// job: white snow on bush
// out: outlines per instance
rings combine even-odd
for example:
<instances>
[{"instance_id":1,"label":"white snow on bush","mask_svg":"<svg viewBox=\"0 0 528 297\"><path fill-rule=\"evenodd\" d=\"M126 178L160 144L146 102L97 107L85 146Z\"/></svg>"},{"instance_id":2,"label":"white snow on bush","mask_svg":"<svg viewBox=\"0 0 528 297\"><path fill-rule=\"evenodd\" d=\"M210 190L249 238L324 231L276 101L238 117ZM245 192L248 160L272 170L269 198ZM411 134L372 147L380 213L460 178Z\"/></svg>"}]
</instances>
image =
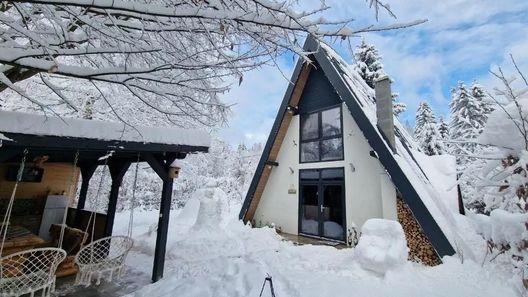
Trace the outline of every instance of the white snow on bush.
<instances>
[{"instance_id":1,"label":"white snow on bush","mask_svg":"<svg viewBox=\"0 0 528 297\"><path fill-rule=\"evenodd\" d=\"M408 258L408 249L405 235L401 226L398 222L390 220L380 219L368 219L361 228L361 236L358 244L355 249L355 255L354 259L365 269L374 271L381 274L385 274L389 270L395 269L405 264Z\"/></svg>"},{"instance_id":2,"label":"white snow on bush","mask_svg":"<svg viewBox=\"0 0 528 297\"><path fill-rule=\"evenodd\" d=\"M515 249L523 249L528 238L528 232L527 228L528 224L528 214L512 213L500 209L496 209L491 212L489 216L480 214L472 215L478 227L478 232L485 238L492 241L496 245L508 245Z\"/></svg>"},{"instance_id":3,"label":"white snow on bush","mask_svg":"<svg viewBox=\"0 0 528 297\"><path fill-rule=\"evenodd\" d=\"M43 115L6 111L0 111L0 132L39 135L46 136L71 137L104 140L112 141L117 140L135 142L164 144L198 146L209 147L210 143L210 137L208 133L200 130L156 127L131 127L123 123L91 120L49 117Z\"/></svg>"},{"instance_id":4,"label":"white snow on bush","mask_svg":"<svg viewBox=\"0 0 528 297\"><path fill-rule=\"evenodd\" d=\"M478 143L490 145L500 148L504 153L511 153L518 152L525 149L524 137L517 126L522 120L528 118L528 93L520 94L520 97L517 102L520 106L518 107L514 101L504 105L504 109L500 108L496 109L490 114L483 132L478 138ZM519 113L519 107L522 111L522 117Z\"/></svg>"}]
</instances>

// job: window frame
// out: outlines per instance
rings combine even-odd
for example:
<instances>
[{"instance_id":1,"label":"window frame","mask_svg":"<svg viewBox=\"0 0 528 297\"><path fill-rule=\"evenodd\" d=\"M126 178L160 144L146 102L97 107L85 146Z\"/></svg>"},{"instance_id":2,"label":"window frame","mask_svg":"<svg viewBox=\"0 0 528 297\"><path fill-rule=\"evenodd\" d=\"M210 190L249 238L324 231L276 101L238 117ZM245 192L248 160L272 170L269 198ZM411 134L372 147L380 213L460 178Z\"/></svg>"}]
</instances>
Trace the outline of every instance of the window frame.
<instances>
[{"instance_id":1,"label":"window frame","mask_svg":"<svg viewBox=\"0 0 528 297\"><path fill-rule=\"evenodd\" d=\"M327 162L343 161L345 157L345 152L343 134L343 108L341 103L336 105L335 105L300 114L299 129L299 164ZM340 133L335 135L327 136L323 136L322 121L322 113L329 110L335 109L339 107L340 121L339 120L340 128ZM328 160L322 160L321 149L321 145L323 141L332 140L334 139L341 139L342 154L341 158ZM303 117L305 117L313 114L317 114L318 136L317 138L303 139ZM306 143L310 143L312 142L317 142L319 151L318 160L308 161L302 161L302 145Z\"/></svg>"}]
</instances>

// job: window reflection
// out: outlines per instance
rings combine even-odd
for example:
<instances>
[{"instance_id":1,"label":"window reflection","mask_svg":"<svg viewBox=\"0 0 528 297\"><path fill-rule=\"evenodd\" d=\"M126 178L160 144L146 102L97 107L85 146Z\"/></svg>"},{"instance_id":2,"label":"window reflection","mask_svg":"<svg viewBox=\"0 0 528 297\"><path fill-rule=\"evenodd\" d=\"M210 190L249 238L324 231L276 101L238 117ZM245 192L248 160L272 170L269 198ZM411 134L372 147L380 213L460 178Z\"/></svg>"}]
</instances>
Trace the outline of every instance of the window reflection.
<instances>
[{"instance_id":1,"label":"window reflection","mask_svg":"<svg viewBox=\"0 0 528 297\"><path fill-rule=\"evenodd\" d=\"M300 163L323 161L342 160L344 156L343 151L342 124L342 117L341 106L308 114L301 115L301 130Z\"/></svg>"}]
</instances>

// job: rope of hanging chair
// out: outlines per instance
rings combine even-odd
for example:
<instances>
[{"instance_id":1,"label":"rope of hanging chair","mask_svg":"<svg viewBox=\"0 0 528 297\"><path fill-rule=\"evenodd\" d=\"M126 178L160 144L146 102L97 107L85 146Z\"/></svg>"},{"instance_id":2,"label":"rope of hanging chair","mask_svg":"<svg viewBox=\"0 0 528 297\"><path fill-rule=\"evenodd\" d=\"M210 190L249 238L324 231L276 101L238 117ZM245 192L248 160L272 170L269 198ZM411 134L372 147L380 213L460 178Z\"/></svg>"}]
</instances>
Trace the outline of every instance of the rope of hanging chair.
<instances>
[{"instance_id":1,"label":"rope of hanging chair","mask_svg":"<svg viewBox=\"0 0 528 297\"><path fill-rule=\"evenodd\" d=\"M127 234L128 237L132 237L132 233L134 217L135 201L137 183L139 166L140 156L140 154L138 153L133 184L132 195L130 213L129 223L128 227Z\"/></svg>"},{"instance_id":2,"label":"rope of hanging chair","mask_svg":"<svg viewBox=\"0 0 528 297\"><path fill-rule=\"evenodd\" d=\"M105 161L104 162L102 171L96 194L94 207L97 207L99 200L99 196L100 196L103 183L107 168L108 160L110 157L112 152L108 152L104 157L105 157ZM85 232L87 233L90 228L90 223L91 225L91 238L90 242L93 242L94 236L95 226L96 216L96 212L94 209L90 214L87 225L86 226Z\"/></svg>"},{"instance_id":3,"label":"rope of hanging chair","mask_svg":"<svg viewBox=\"0 0 528 297\"><path fill-rule=\"evenodd\" d=\"M68 197L68 204L71 200L71 196L75 194L73 192L74 188L77 170L77 165L79 157L79 151L77 151L75 155L73 164L72 168L72 172L69 190ZM65 230L68 211L68 206L69 205L67 205L63 214L62 222L61 226L61 230L58 243L58 248L62 248Z\"/></svg>"},{"instance_id":4,"label":"rope of hanging chair","mask_svg":"<svg viewBox=\"0 0 528 297\"><path fill-rule=\"evenodd\" d=\"M14 202L15 195L17 191L18 185L22 178L23 173L25 166L28 151L26 148L23 153L23 156L18 170L17 175L16 181L12 191L6 212L0 229L0 233L2 237L2 241L0 247L0 255L2 255L3 249L7 235L8 227Z\"/></svg>"}]
</instances>

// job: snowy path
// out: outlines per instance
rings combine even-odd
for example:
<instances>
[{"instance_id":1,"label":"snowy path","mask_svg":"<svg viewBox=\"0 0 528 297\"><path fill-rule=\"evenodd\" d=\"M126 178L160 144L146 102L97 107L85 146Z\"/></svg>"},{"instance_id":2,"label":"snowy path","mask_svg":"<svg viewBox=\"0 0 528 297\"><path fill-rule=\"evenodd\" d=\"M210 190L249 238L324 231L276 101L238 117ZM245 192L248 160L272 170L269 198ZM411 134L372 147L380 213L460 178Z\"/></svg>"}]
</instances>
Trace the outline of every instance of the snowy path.
<instances>
[{"instance_id":1,"label":"snowy path","mask_svg":"<svg viewBox=\"0 0 528 297\"><path fill-rule=\"evenodd\" d=\"M262 285L267 274L272 275L276 297L368 296L515 296L507 281L471 262L461 264L459 259L454 257L444 259L444 264L436 267L426 267L410 261L396 271L389 271L384 277L362 269L354 258L354 249L339 250L326 246L297 246L283 241L273 230L266 228L252 229L233 219L222 220L220 211L213 213L204 211L197 200L191 200L183 211L174 213L171 217L170 233L167 251L165 278L159 282L148 286L130 296L142 297L169 296L195 297L199 296L238 297L259 296ZM150 274L155 236L152 226L156 224L157 212L143 212L136 215L135 224L135 236L137 245L129 256L127 264ZM122 213L116 219L116 232L127 230L128 214ZM271 296L267 286L264 296Z\"/></svg>"}]
</instances>

